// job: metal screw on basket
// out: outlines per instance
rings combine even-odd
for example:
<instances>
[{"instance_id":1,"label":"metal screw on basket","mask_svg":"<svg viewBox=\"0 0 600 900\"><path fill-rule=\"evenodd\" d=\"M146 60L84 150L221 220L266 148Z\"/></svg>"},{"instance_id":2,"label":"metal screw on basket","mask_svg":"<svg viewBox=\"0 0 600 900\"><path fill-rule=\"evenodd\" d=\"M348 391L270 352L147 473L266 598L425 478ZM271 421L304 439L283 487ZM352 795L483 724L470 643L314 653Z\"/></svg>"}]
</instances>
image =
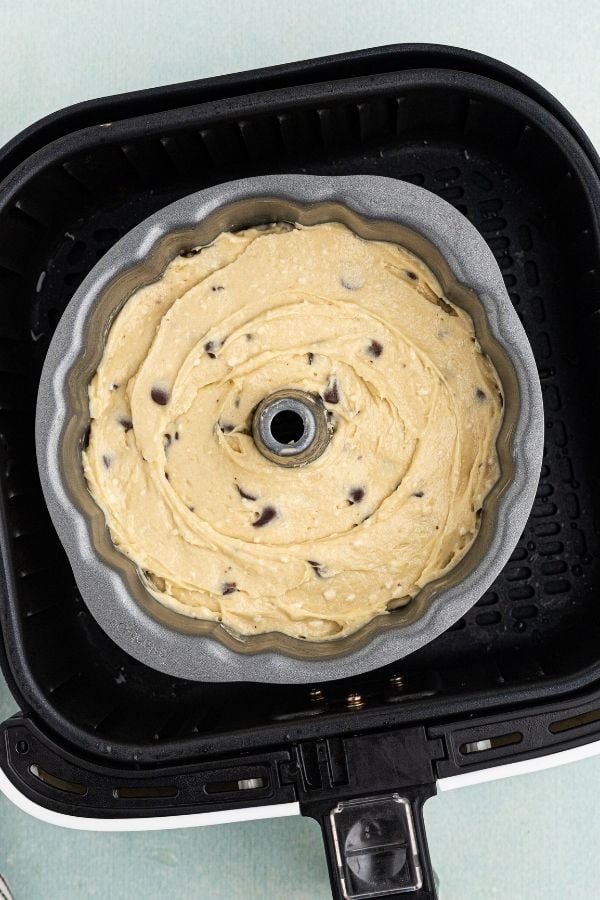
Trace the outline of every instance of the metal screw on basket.
<instances>
[{"instance_id":1,"label":"metal screw on basket","mask_svg":"<svg viewBox=\"0 0 600 900\"><path fill-rule=\"evenodd\" d=\"M290 388L276 392L264 398L257 407L253 417L252 434L257 448L264 457L280 466L297 467L312 462L322 454L328 445L332 431L326 410L320 397L304 391Z\"/></svg>"},{"instance_id":2,"label":"metal screw on basket","mask_svg":"<svg viewBox=\"0 0 600 900\"><path fill-rule=\"evenodd\" d=\"M347 698L347 705L349 709L359 709L364 708L365 702L361 694L357 693L350 693Z\"/></svg>"},{"instance_id":3,"label":"metal screw on basket","mask_svg":"<svg viewBox=\"0 0 600 900\"><path fill-rule=\"evenodd\" d=\"M319 688L312 688L309 694L310 701L315 703L323 701L325 698L323 691Z\"/></svg>"},{"instance_id":4,"label":"metal screw on basket","mask_svg":"<svg viewBox=\"0 0 600 900\"><path fill-rule=\"evenodd\" d=\"M405 686L404 676L397 674L389 677L389 684L393 687L398 690L403 690Z\"/></svg>"}]
</instances>

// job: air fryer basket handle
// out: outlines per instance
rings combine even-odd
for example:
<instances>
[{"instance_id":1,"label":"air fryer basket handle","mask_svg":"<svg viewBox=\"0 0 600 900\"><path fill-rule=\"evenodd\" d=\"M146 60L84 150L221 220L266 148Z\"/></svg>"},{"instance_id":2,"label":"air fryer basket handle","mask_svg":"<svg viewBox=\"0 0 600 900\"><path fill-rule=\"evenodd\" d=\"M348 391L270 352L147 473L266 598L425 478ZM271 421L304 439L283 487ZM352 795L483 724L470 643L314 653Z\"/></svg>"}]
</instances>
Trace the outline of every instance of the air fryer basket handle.
<instances>
[{"instance_id":1,"label":"air fryer basket handle","mask_svg":"<svg viewBox=\"0 0 600 900\"><path fill-rule=\"evenodd\" d=\"M444 746L439 739L430 737L424 727L418 726L303 742L297 745L292 767L282 773L284 778L294 782L302 813L317 820L322 830L334 900L368 900L376 897L433 900L437 898L423 822L423 805L436 791L435 761L444 758Z\"/></svg>"},{"instance_id":2,"label":"air fryer basket handle","mask_svg":"<svg viewBox=\"0 0 600 900\"><path fill-rule=\"evenodd\" d=\"M302 806L302 813L316 819L320 824L325 846L333 900L367 900L372 897L384 897L388 900L437 900L436 881L430 860L423 818L423 803L435 793L435 786L430 784L389 793Z\"/></svg>"}]
</instances>

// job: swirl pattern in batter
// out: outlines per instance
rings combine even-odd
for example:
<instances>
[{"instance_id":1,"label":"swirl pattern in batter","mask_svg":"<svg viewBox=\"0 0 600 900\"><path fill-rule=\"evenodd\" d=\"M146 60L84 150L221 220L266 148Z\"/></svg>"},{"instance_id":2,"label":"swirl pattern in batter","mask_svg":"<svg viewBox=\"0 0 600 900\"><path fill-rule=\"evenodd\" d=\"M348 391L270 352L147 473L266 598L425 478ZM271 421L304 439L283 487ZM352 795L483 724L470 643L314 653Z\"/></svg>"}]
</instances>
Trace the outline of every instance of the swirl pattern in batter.
<instances>
[{"instance_id":1,"label":"swirl pattern in batter","mask_svg":"<svg viewBox=\"0 0 600 900\"><path fill-rule=\"evenodd\" d=\"M350 634L376 616L410 601L425 584L450 570L468 550L477 534L481 504L500 474L495 443L502 416L502 390L496 372L479 345L470 315L446 300L434 275L417 257L396 244L363 240L340 223L307 227L279 224L219 235L212 245L176 257L158 281L137 291L125 304L110 327L102 359L89 388L91 430L82 461L91 493L103 510L114 544L137 564L148 588L160 602L185 615L222 622L230 631L243 635L275 631L317 642ZM282 468L262 457L250 433L253 410L266 395L290 387L320 395L330 414L332 437L323 455L303 468Z\"/></svg>"}]
</instances>

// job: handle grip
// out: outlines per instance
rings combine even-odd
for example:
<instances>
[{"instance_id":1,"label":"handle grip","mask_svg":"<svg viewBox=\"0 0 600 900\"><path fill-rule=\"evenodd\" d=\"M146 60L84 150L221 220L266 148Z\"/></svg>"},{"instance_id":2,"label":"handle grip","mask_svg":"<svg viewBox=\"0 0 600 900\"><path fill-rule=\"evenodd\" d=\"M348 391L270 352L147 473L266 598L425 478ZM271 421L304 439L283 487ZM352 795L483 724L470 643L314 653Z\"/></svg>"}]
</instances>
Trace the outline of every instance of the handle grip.
<instances>
[{"instance_id":1,"label":"handle grip","mask_svg":"<svg viewBox=\"0 0 600 900\"><path fill-rule=\"evenodd\" d=\"M436 792L432 784L386 794L310 805L303 809L303 813L316 819L321 826L326 852L333 900L368 900L372 898L385 898L391 900L437 900L435 877L431 866L423 819L423 803Z\"/></svg>"}]
</instances>

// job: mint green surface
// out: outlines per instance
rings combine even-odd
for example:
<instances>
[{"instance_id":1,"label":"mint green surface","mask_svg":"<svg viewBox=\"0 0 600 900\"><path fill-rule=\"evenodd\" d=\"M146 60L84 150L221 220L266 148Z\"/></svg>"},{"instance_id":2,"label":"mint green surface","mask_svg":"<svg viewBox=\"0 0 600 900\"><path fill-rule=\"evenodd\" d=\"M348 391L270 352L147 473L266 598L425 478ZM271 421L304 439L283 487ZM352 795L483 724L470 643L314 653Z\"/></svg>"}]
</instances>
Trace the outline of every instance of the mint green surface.
<instances>
[{"instance_id":1,"label":"mint green surface","mask_svg":"<svg viewBox=\"0 0 600 900\"><path fill-rule=\"evenodd\" d=\"M575 114L595 142L600 145L599 20L594 2L431 2L340 0L264 0L229 2L78 0L0 0L0 143L40 117L64 105L97 96L386 43L416 40L467 46L505 60L539 80ZM0 871L10 880L16 900L164 900L325 900L329 895L318 827L310 821L291 819L140 834L99 834L69 831L35 821L0 797ZM600 758L548 771L444 794L428 803L426 815L432 857L442 884L440 900L597 900L600 895ZM0 718L5 719L15 708L0 680Z\"/></svg>"}]
</instances>

